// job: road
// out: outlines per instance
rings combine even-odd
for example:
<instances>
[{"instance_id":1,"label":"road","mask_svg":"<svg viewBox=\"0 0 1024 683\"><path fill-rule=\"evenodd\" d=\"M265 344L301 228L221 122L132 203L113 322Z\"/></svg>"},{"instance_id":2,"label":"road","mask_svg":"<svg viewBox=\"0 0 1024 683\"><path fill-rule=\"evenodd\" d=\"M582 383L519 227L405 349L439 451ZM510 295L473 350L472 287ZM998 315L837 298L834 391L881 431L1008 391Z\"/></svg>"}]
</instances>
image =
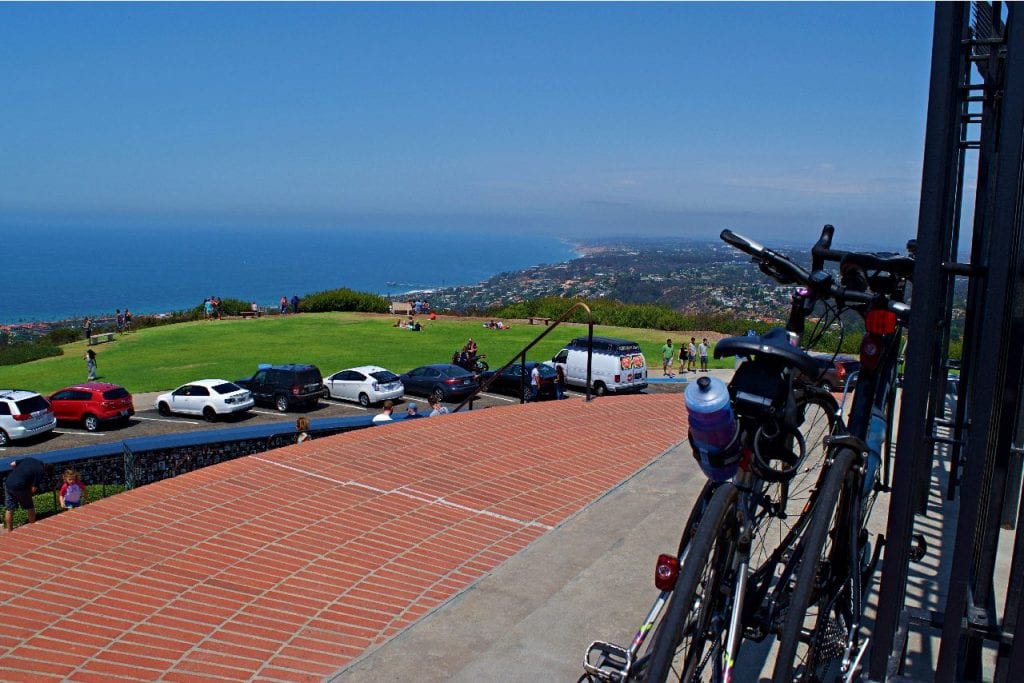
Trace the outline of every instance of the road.
<instances>
[{"instance_id":1,"label":"road","mask_svg":"<svg viewBox=\"0 0 1024 683\"><path fill-rule=\"evenodd\" d=\"M298 416L304 415L315 421L319 418L350 417L375 414L380 408L364 408L355 403L330 399L321 400L315 408L281 413L269 406L258 405L247 413L210 423L197 416L161 416L153 406L158 392L133 395L136 413L126 425L115 424L103 425L97 432L88 432L79 425L61 423L52 433L35 438L13 442L6 447L0 447L0 454L7 456L20 456L119 441L131 438L194 431L198 431L285 422L293 423ZM500 394L484 393L474 400L474 409L514 405L519 403L518 399ZM421 413L429 409L425 398L407 395L394 405L396 414L405 410L406 401L415 401ZM675 391L681 393L683 385L652 385L647 392ZM567 391L568 397L583 397L583 392ZM458 404L448 403L449 410Z\"/></svg>"}]
</instances>

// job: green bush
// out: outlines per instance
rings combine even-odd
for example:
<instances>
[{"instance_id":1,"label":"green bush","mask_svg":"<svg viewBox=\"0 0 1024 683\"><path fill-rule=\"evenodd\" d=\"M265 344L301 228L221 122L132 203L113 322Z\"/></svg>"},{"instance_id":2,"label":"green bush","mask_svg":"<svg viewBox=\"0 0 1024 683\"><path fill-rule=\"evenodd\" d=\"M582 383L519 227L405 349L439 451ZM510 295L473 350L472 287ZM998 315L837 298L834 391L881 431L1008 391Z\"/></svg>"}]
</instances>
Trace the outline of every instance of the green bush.
<instances>
[{"instance_id":1,"label":"green bush","mask_svg":"<svg viewBox=\"0 0 1024 683\"><path fill-rule=\"evenodd\" d=\"M329 312L333 311L346 312L388 313L389 309L389 303L387 299L378 295L360 292L345 288L341 288L310 294L300 300L299 310L307 312Z\"/></svg>"},{"instance_id":2,"label":"green bush","mask_svg":"<svg viewBox=\"0 0 1024 683\"><path fill-rule=\"evenodd\" d=\"M78 341L83 338L83 331L72 328L57 328L44 335L38 342L57 346Z\"/></svg>"},{"instance_id":3,"label":"green bush","mask_svg":"<svg viewBox=\"0 0 1024 683\"><path fill-rule=\"evenodd\" d=\"M60 347L45 343L37 343L27 344L23 343L10 346L0 347L0 365L14 365L25 363L43 358L63 355L63 351Z\"/></svg>"},{"instance_id":4,"label":"green bush","mask_svg":"<svg viewBox=\"0 0 1024 683\"><path fill-rule=\"evenodd\" d=\"M71 512L59 510L59 499L55 491L44 491L33 496L33 504L38 520L62 512ZM112 484L88 484L87 489L87 503L117 494L124 491L124 486ZM23 509L19 508L13 513L13 525L18 526L28 523L27 514Z\"/></svg>"}]
</instances>

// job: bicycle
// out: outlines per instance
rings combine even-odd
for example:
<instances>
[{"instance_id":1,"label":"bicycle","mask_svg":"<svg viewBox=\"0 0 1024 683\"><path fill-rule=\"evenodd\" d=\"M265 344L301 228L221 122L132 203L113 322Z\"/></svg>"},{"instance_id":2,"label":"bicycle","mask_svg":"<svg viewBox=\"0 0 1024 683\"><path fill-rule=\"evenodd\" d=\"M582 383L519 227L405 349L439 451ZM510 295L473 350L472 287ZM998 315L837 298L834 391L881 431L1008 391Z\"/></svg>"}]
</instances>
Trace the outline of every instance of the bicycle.
<instances>
[{"instance_id":1,"label":"bicycle","mask_svg":"<svg viewBox=\"0 0 1024 683\"><path fill-rule=\"evenodd\" d=\"M783 596L792 582L792 549L804 530L824 464L824 442L838 416L838 405L832 394L816 387L794 383L795 370L811 373L819 367L815 359L793 345L793 337L809 309L803 297L794 297L790 320L791 332L779 328L761 336L743 336L720 341L714 355L750 356L737 371L729 387L732 403L738 419L736 461L732 470L718 462L700 462L709 479L688 518L675 555L662 554L658 559L655 583L661 592L628 648L599 640L591 644L585 656L583 681L662 681L675 668L683 669L679 680L728 679L743 639L761 640L778 629L785 602Z\"/></svg>"},{"instance_id":2,"label":"bicycle","mask_svg":"<svg viewBox=\"0 0 1024 683\"><path fill-rule=\"evenodd\" d=\"M835 301L837 312L854 311L864 318L866 333L861 344L861 365L847 423L837 420L826 443L828 466L809 517L807 528L795 552L796 572L780 634L773 682L853 680L869 642L861 633L861 619L867 591L886 539L879 533L872 548L867 527L878 493L888 490L893 417L902 332L909 319L909 306L904 302L907 284L912 281L914 262L911 257L888 254L847 252L830 249L834 230L827 224L812 251L812 272L807 272L784 256L729 231L721 233L724 241L751 255L764 271L783 283L797 282L808 288L812 298ZM841 284L823 269L825 261L840 263Z\"/></svg>"}]
</instances>

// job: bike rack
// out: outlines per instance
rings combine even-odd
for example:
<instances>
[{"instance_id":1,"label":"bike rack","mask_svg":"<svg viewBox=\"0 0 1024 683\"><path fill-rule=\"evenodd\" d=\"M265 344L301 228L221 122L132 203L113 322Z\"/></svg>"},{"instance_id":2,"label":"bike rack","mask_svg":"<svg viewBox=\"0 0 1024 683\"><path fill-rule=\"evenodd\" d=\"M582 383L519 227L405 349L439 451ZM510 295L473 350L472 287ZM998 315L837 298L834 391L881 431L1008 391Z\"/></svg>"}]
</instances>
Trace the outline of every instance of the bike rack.
<instances>
[{"instance_id":1,"label":"bike rack","mask_svg":"<svg viewBox=\"0 0 1024 683\"><path fill-rule=\"evenodd\" d=\"M585 310L588 318L588 345L586 383L586 402L592 401L591 391L593 336L593 316L590 308L585 302L577 302L564 313L541 333L503 365L486 381L479 385L477 389L461 402L452 412L458 412L468 404L472 410L472 402L477 396L488 388L495 377L515 362L521 362L525 368L526 358L526 353L558 326L569 318L573 312L579 309ZM520 403L524 403L525 379L525 374L521 380Z\"/></svg>"},{"instance_id":2,"label":"bike rack","mask_svg":"<svg viewBox=\"0 0 1024 683\"><path fill-rule=\"evenodd\" d=\"M869 681L902 680L908 634L940 635L934 681L1007 680L1024 669L1024 642L1016 643L1015 634L1024 635L1024 512L1020 501L1024 427L1024 353L1024 230L1020 212L1024 169L1024 6L998 2L936 2L931 73L909 342L884 563L867 674ZM937 502L944 507L947 538L952 538L952 557L937 589L947 597L938 609L921 610L905 608L910 563L916 547L915 521ZM956 278L966 279L967 301L956 411L948 423L943 415ZM949 492L930 487L933 472L942 472L944 455L951 459ZM1010 558L1005 596L996 588L996 563ZM1000 547L1001 529L1015 529L1012 554ZM977 171L976 191L970 197L964 172ZM970 263L957 262L970 247ZM956 505L944 505L943 498L955 499Z\"/></svg>"}]
</instances>

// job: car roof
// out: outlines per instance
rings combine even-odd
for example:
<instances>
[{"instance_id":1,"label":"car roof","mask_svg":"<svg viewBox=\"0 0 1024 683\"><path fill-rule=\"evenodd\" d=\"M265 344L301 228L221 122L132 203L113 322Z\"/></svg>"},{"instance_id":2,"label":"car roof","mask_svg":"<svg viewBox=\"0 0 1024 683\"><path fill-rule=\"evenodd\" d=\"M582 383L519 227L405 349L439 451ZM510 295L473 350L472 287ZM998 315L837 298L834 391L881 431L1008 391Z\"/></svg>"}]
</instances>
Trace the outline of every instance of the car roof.
<instances>
[{"instance_id":1,"label":"car roof","mask_svg":"<svg viewBox=\"0 0 1024 683\"><path fill-rule=\"evenodd\" d=\"M21 389L0 389L0 399L7 400L19 400L33 396L38 395L37 392Z\"/></svg>"},{"instance_id":2,"label":"car roof","mask_svg":"<svg viewBox=\"0 0 1024 683\"><path fill-rule=\"evenodd\" d=\"M449 371L454 368L460 371L469 372L460 366L449 363L436 363L417 367L409 371L410 372L413 370L421 368L433 368L442 371Z\"/></svg>"},{"instance_id":3,"label":"car roof","mask_svg":"<svg viewBox=\"0 0 1024 683\"><path fill-rule=\"evenodd\" d=\"M182 386L195 385L199 385L209 387L215 386L220 384L227 383L233 384L235 383L228 380L220 379L201 379L197 380L183 384Z\"/></svg>"},{"instance_id":4,"label":"car roof","mask_svg":"<svg viewBox=\"0 0 1024 683\"><path fill-rule=\"evenodd\" d=\"M85 383L71 385L57 391L81 389L93 391L104 391L117 388L123 388L118 385L112 383L100 382L87 382Z\"/></svg>"},{"instance_id":5,"label":"car roof","mask_svg":"<svg viewBox=\"0 0 1024 683\"><path fill-rule=\"evenodd\" d=\"M343 369L331 374L337 374L337 372L354 371L358 371L367 374L374 372L383 371L388 371L387 369L379 366L373 365L366 365Z\"/></svg>"}]
</instances>

